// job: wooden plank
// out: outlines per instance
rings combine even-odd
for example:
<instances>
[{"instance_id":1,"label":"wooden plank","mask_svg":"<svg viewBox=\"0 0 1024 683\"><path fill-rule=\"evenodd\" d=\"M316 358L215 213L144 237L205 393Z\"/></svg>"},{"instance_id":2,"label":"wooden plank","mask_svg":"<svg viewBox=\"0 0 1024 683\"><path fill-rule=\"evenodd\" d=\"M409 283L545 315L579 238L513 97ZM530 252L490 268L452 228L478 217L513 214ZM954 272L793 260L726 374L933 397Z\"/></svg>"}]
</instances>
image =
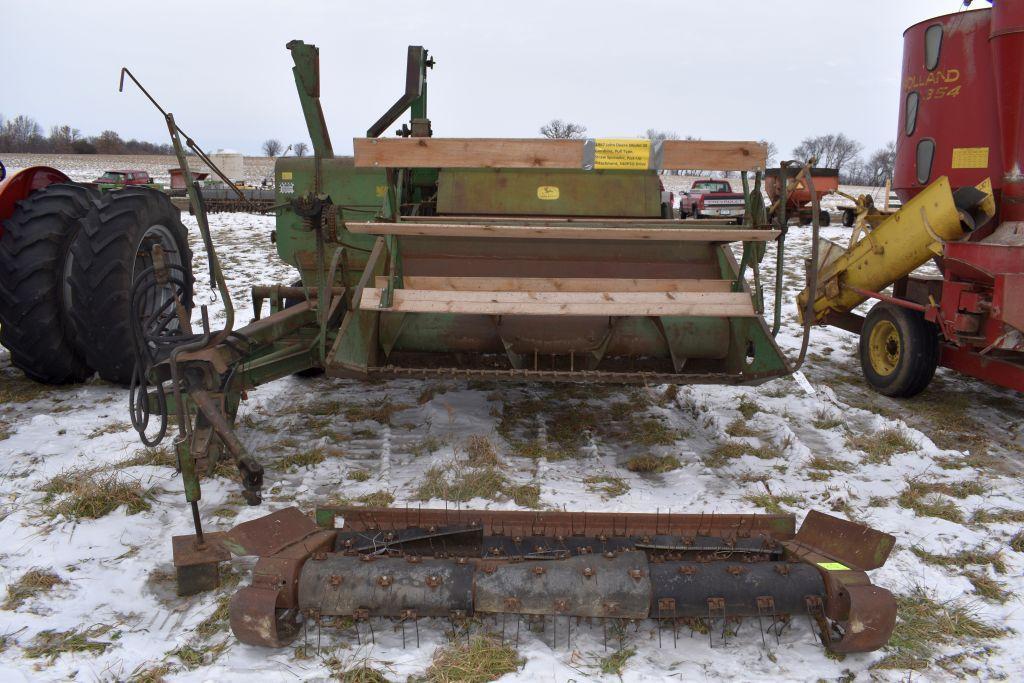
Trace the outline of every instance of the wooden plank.
<instances>
[{"instance_id":1,"label":"wooden plank","mask_svg":"<svg viewBox=\"0 0 1024 683\"><path fill-rule=\"evenodd\" d=\"M392 305L389 309L379 309L382 290L366 288L358 305L361 310L385 310L390 312L501 315L606 316L706 316L755 317L756 313L748 293L660 292L506 292L438 291L401 289L395 290Z\"/></svg>"},{"instance_id":2,"label":"wooden plank","mask_svg":"<svg viewBox=\"0 0 1024 683\"><path fill-rule=\"evenodd\" d=\"M733 242L740 241L772 241L779 235L779 231L736 228L655 228L633 227L595 227L559 225L534 225L512 226L508 225L444 223L428 224L376 222L346 222L346 227L350 232L362 234L439 237L488 237L511 238L574 239L671 241Z\"/></svg>"},{"instance_id":3,"label":"wooden plank","mask_svg":"<svg viewBox=\"0 0 1024 683\"><path fill-rule=\"evenodd\" d=\"M572 140L493 138L354 138L354 165L358 167L381 168L541 168L584 169L586 162L585 145L593 145L594 141ZM667 170L719 170L723 171L764 169L768 152L764 144L752 141L715 141L667 140L662 142L661 154L651 154L654 165L648 168Z\"/></svg>"},{"instance_id":4,"label":"wooden plank","mask_svg":"<svg viewBox=\"0 0 1024 683\"><path fill-rule=\"evenodd\" d=\"M453 138L354 138L355 167L435 168L583 168L583 140Z\"/></svg>"},{"instance_id":5,"label":"wooden plank","mask_svg":"<svg viewBox=\"0 0 1024 683\"><path fill-rule=\"evenodd\" d=\"M454 277L405 275L403 279L404 287L410 289L445 291L492 291L499 292L522 291L550 292L554 291L575 292L731 292L733 284L730 280L695 279L633 278L557 278L535 277ZM377 288L385 288L388 278L380 276L374 281Z\"/></svg>"},{"instance_id":6,"label":"wooden plank","mask_svg":"<svg viewBox=\"0 0 1024 683\"><path fill-rule=\"evenodd\" d=\"M662 162L660 168L665 170L751 171L765 168L767 161L767 149L765 144L752 141L727 142L721 141L702 141L664 140L662 150Z\"/></svg>"},{"instance_id":7,"label":"wooden plank","mask_svg":"<svg viewBox=\"0 0 1024 683\"><path fill-rule=\"evenodd\" d=\"M612 218L561 217L521 216L508 217L447 214L439 216L401 216L400 222L427 224L457 222L461 224L471 224L482 223L502 225L529 225L551 223L549 224L584 226L586 227L605 226L615 227L627 224L657 227L690 226L712 227L718 225L736 225L731 221L722 223L707 219L660 219Z\"/></svg>"}]
</instances>

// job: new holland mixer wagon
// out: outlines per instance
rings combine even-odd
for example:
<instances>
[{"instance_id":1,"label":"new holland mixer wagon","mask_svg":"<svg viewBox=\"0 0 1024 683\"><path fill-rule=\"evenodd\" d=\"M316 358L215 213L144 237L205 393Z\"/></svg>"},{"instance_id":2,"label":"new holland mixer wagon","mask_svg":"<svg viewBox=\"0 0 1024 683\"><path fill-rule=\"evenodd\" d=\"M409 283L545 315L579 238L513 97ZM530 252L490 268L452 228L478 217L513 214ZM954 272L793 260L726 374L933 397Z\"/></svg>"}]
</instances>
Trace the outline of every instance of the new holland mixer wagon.
<instances>
[{"instance_id":1,"label":"new holland mixer wagon","mask_svg":"<svg viewBox=\"0 0 1024 683\"><path fill-rule=\"evenodd\" d=\"M405 94L354 145L354 157L336 157L319 103L320 74L316 47L293 40L294 76L315 156L279 159L275 168L277 253L297 270L293 282L253 286L253 321L238 326L196 183L186 183L210 265L210 278L226 305L226 325L211 329L205 309L193 316L191 255L167 196L141 188L96 195L56 181L11 207L0 252L12 265L27 248L45 268L21 263L0 286L34 287L49 294L43 317L27 301L2 313L13 362L47 381L72 381L92 372L130 384L132 421L148 445L163 439L170 415L176 415L175 449L197 533L172 539L180 594L214 588L220 563L234 555L257 555L252 582L231 599L231 629L245 643L277 647L293 640L303 623L329 624L336 620L494 617L611 620L656 619L661 627L707 628L746 618L776 630L797 614L810 617L824 646L836 652L867 651L885 644L895 624L895 600L887 590L872 585L866 573L886 562L894 537L812 510L797 531L793 514L665 514L408 509L322 508L312 517L290 507L224 531L203 532L199 512L202 477L223 461L234 463L246 502L261 503L265 469L232 428L244 392L295 372L364 379L452 377L511 381L756 384L791 373L800 363L786 358L773 340L780 325L786 206L769 214L761 198L766 149L753 142L465 139L433 138L427 111L426 73L432 62L422 47L409 48ZM741 171L746 210L742 226L667 218L658 170L690 168ZM162 108L182 169L186 146L205 156ZM759 266L771 243L777 263L775 282L762 283ZM396 138L379 137L407 110L412 116ZM34 319L36 337L7 329ZM775 287L774 310L765 311L763 288ZM810 180L809 163L784 176ZM55 348L31 345L45 337ZM44 240L31 227L48 229Z\"/></svg>"}]
</instances>

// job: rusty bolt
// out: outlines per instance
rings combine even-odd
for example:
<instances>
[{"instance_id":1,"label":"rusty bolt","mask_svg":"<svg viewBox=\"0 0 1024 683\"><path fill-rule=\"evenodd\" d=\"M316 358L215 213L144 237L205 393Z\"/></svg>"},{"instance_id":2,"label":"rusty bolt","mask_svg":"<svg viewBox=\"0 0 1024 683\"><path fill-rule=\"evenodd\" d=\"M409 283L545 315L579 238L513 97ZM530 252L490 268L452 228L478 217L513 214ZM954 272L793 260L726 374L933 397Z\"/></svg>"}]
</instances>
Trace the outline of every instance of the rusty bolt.
<instances>
[{"instance_id":1,"label":"rusty bolt","mask_svg":"<svg viewBox=\"0 0 1024 683\"><path fill-rule=\"evenodd\" d=\"M521 604L519 599L512 597L508 597L504 599L504 605L507 610L512 611L517 611L520 607Z\"/></svg>"},{"instance_id":2,"label":"rusty bolt","mask_svg":"<svg viewBox=\"0 0 1024 683\"><path fill-rule=\"evenodd\" d=\"M393 582L393 578L389 575L380 575L377 580L378 585L384 588L391 586Z\"/></svg>"},{"instance_id":3,"label":"rusty bolt","mask_svg":"<svg viewBox=\"0 0 1024 683\"><path fill-rule=\"evenodd\" d=\"M329 585L335 588L339 587L342 583L343 579L341 575L331 575L329 578Z\"/></svg>"},{"instance_id":4,"label":"rusty bolt","mask_svg":"<svg viewBox=\"0 0 1024 683\"><path fill-rule=\"evenodd\" d=\"M555 540L560 543L564 542L564 536L560 534L559 534L555 536Z\"/></svg>"},{"instance_id":5,"label":"rusty bolt","mask_svg":"<svg viewBox=\"0 0 1024 683\"><path fill-rule=\"evenodd\" d=\"M353 618L358 621L363 621L369 619L370 613L368 609L364 608L356 608L353 612Z\"/></svg>"},{"instance_id":6,"label":"rusty bolt","mask_svg":"<svg viewBox=\"0 0 1024 683\"><path fill-rule=\"evenodd\" d=\"M602 534L598 536L598 540L603 543L607 541L607 536L606 536Z\"/></svg>"},{"instance_id":7,"label":"rusty bolt","mask_svg":"<svg viewBox=\"0 0 1024 683\"><path fill-rule=\"evenodd\" d=\"M401 612L401 620L417 620L417 614L416 610L410 609L406 609Z\"/></svg>"},{"instance_id":8,"label":"rusty bolt","mask_svg":"<svg viewBox=\"0 0 1024 683\"><path fill-rule=\"evenodd\" d=\"M691 565L684 565L679 567L678 573L684 575L693 575L698 572L698 567Z\"/></svg>"},{"instance_id":9,"label":"rusty bolt","mask_svg":"<svg viewBox=\"0 0 1024 683\"><path fill-rule=\"evenodd\" d=\"M774 566L774 570L779 574L786 577L790 572L790 568L788 564L779 563Z\"/></svg>"},{"instance_id":10,"label":"rusty bolt","mask_svg":"<svg viewBox=\"0 0 1024 683\"><path fill-rule=\"evenodd\" d=\"M405 558L408 563L413 564L417 564L421 562L421 557L417 555L409 555Z\"/></svg>"},{"instance_id":11,"label":"rusty bolt","mask_svg":"<svg viewBox=\"0 0 1024 683\"><path fill-rule=\"evenodd\" d=\"M630 577L637 581L641 580L643 577L643 573L641 569L637 568L633 568L628 571Z\"/></svg>"},{"instance_id":12,"label":"rusty bolt","mask_svg":"<svg viewBox=\"0 0 1024 683\"><path fill-rule=\"evenodd\" d=\"M532 571L536 576L540 576L544 574L545 574L546 570L543 566L538 565L533 568Z\"/></svg>"},{"instance_id":13,"label":"rusty bolt","mask_svg":"<svg viewBox=\"0 0 1024 683\"><path fill-rule=\"evenodd\" d=\"M501 548L497 546L490 548L490 553L493 555L498 556L503 554L503 552Z\"/></svg>"},{"instance_id":14,"label":"rusty bolt","mask_svg":"<svg viewBox=\"0 0 1024 683\"><path fill-rule=\"evenodd\" d=\"M513 542L517 544L522 543L523 540L521 536L516 536L513 538Z\"/></svg>"},{"instance_id":15,"label":"rusty bolt","mask_svg":"<svg viewBox=\"0 0 1024 683\"><path fill-rule=\"evenodd\" d=\"M758 596L756 599L756 604L759 610L759 611L774 612L775 608L774 600L772 596Z\"/></svg>"},{"instance_id":16,"label":"rusty bolt","mask_svg":"<svg viewBox=\"0 0 1024 683\"><path fill-rule=\"evenodd\" d=\"M364 562L369 562L373 560L373 556L363 554L365 555L360 555L360 560Z\"/></svg>"},{"instance_id":17,"label":"rusty bolt","mask_svg":"<svg viewBox=\"0 0 1024 683\"><path fill-rule=\"evenodd\" d=\"M582 572L583 576L589 578L595 575L595 571L593 568L588 566L583 569Z\"/></svg>"},{"instance_id":18,"label":"rusty bolt","mask_svg":"<svg viewBox=\"0 0 1024 683\"><path fill-rule=\"evenodd\" d=\"M344 542L344 546L347 548L351 548L353 545L353 539L346 539Z\"/></svg>"},{"instance_id":19,"label":"rusty bolt","mask_svg":"<svg viewBox=\"0 0 1024 683\"><path fill-rule=\"evenodd\" d=\"M390 541L394 540L395 537L393 532L387 532L389 533L385 534L385 539L386 541Z\"/></svg>"},{"instance_id":20,"label":"rusty bolt","mask_svg":"<svg viewBox=\"0 0 1024 683\"><path fill-rule=\"evenodd\" d=\"M676 602L674 598L661 598L657 601L659 612L675 612L676 608Z\"/></svg>"},{"instance_id":21,"label":"rusty bolt","mask_svg":"<svg viewBox=\"0 0 1024 683\"><path fill-rule=\"evenodd\" d=\"M441 585L442 581L441 577L438 575L429 575L425 581L426 585L431 588L436 588Z\"/></svg>"},{"instance_id":22,"label":"rusty bolt","mask_svg":"<svg viewBox=\"0 0 1024 683\"><path fill-rule=\"evenodd\" d=\"M614 559L615 557L615 553L611 551L608 551L604 553L604 557L608 559Z\"/></svg>"},{"instance_id":23,"label":"rusty bolt","mask_svg":"<svg viewBox=\"0 0 1024 683\"><path fill-rule=\"evenodd\" d=\"M428 532L429 534L433 534L436 533L437 529L435 525L434 527L433 525L428 528Z\"/></svg>"},{"instance_id":24,"label":"rusty bolt","mask_svg":"<svg viewBox=\"0 0 1024 683\"><path fill-rule=\"evenodd\" d=\"M465 565L468 563L468 559L465 557L461 557L457 558L456 563L459 565Z\"/></svg>"},{"instance_id":25,"label":"rusty bolt","mask_svg":"<svg viewBox=\"0 0 1024 683\"><path fill-rule=\"evenodd\" d=\"M554 602L554 610L556 613L560 613L568 611L568 604L567 600L563 599L556 599Z\"/></svg>"},{"instance_id":26,"label":"rusty bolt","mask_svg":"<svg viewBox=\"0 0 1024 683\"><path fill-rule=\"evenodd\" d=\"M739 565L729 565L726 569L727 573L733 576L739 576L746 573L746 569Z\"/></svg>"},{"instance_id":27,"label":"rusty bolt","mask_svg":"<svg viewBox=\"0 0 1024 683\"><path fill-rule=\"evenodd\" d=\"M481 566L481 571L488 575L493 574L496 570L496 565L488 563Z\"/></svg>"},{"instance_id":28,"label":"rusty bolt","mask_svg":"<svg viewBox=\"0 0 1024 683\"><path fill-rule=\"evenodd\" d=\"M317 552L313 554L312 559L317 561L321 561L326 560L327 553L323 552Z\"/></svg>"},{"instance_id":29,"label":"rusty bolt","mask_svg":"<svg viewBox=\"0 0 1024 683\"><path fill-rule=\"evenodd\" d=\"M644 544L649 544L651 541L650 537L645 535L646 536L641 537L641 542Z\"/></svg>"}]
</instances>

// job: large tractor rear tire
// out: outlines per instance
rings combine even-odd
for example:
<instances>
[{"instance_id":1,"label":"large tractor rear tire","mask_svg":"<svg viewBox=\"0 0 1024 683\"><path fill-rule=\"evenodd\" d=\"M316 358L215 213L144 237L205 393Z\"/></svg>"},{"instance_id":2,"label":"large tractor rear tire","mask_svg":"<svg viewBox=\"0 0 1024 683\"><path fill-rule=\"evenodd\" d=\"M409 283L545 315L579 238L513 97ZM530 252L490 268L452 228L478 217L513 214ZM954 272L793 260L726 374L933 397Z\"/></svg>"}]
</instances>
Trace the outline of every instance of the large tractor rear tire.
<instances>
[{"instance_id":1,"label":"large tractor rear tire","mask_svg":"<svg viewBox=\"0 0 1024 683\"><path fill-rule=\"evenodd\" d=\"M70 291L66 284L66 277L71 264L70 248L80 229L81 221L98 199L96 191L71 183L58 183L38 190L20 202L11 218L4 222L0 236L0 343L10 350L12 363L33 380L49 384L63 384L83 381L93 374L78 344L69 319Z\"/></svg>"},{"instance_id":2,"label":"large tractor rear tire","mask_svg":"<svg viewBox=\"0 0 1024 683\"><path fill-rule=\"evenodd\" d=\"M181 221L179 210L175 208L166 194L149 188L128 188L107 193L82 221L82 230L72 246L73 262L69 280L75 297L71 321L84 349L87 362L107 381L122 384L130 383L136 360L130 324L130 292L137 275L152 265L152 247L158 243L164 248L166 263L183 266L185 274L185 305L191 311L194 280L191 267L192 255L187 242L187 232ZM146 302L145 315L151 315L164 301Z\"/></svg>"},{"instance_id":3,"label":"large tractor rear tire","mask_svg":"<svg viewBox=\"0 0 1024 683\"><path fill-rule=\"evenodd\" d=\"M895 397L911 397L923 391L931 381L938 363L939 353L939 337L937 327L926 320L921 313L887 303L878 303L869 311L860 334L859 352L862 370L872 389L884 395Z\"/></svg>"}]
</instances>

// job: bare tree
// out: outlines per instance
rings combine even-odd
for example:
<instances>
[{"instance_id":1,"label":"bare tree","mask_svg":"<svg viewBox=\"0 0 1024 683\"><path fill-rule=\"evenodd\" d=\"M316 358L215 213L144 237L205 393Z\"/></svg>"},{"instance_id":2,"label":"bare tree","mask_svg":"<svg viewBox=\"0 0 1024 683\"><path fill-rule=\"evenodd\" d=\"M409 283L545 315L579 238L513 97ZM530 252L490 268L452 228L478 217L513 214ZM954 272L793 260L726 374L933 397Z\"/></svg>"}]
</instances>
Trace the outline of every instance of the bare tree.
<instances>
[{"instance_id":1,"label":"bare tree","mask_svg":"<svg viewBox=\"0 0 1024 683\"><path fill-rule=\"evenodd\" d=\"M106 130L92 140L98 154L123 154L126 150L125 143L119 135L119 134L111 130Z\"/></svg>"},{"instance_id":2,"label":"bare tree","mask_svg":"<svg viewBox=\"0 0 1024 683\"><path fill-rule=\"evenodd\" d=\"M580 139L584 137L587 131L586 126L573 122L567 122L560 119L553 119L542 126L539 131L542 136L552 139Z\"/></svg>"},{"instance_id":3,"label":"bare tree","mask_svg":"<svg viewBox=\"0 0 1024 683\"><path fill-rule=\"evenodd\" d=\"M262 145L262 150L267 157L275 157L279 155L282 149L282 143L276 139L267 139Z\"/></svg>"},{"instance_id":4,"label":"bare tree","mask_svg":"<svg viewBox=\"0 0 1024 683\"><path fill-rule=\"evenodd\" d=\"M292 145L292 148L295 156L302 157L306 155L308 151L308 145L304 142L297 142Z\"/></svg>"},{"instance_id":5,"label":"bare tree","mask_svg":"<svg viewBox=\"0 0 1024 683\"><path fill-rule=\"evenodd\" d=\"M51 151L57 153L70 153L74 151L74 145L81 137L79 129L66 125L56 125L51 127L48 141Z\"/></svg>"},{"instance_id":6,"label":"bare tree","mask_svg":"<svg viewBox=\"0 0 1024 683\"><path fill-rule=\"evenodd\" d=\"M860 143L842 134L838 133L805 138L793 151L793 158L804 161L813 157L817 159L816 167L837 169L842 174L848 164L858 157L863 148Z\"/></svg>"},{"instance_id":7,"label":"bare tree","mask_svg":"<svg viewBox=\"0 0 1024 683\"><path fill-rule=\"evenodd\" d=\"M680 138L679 134L673 131L664 131L650 128L645 131L644 136L646 138L653 141L668 140L679 140Z\"/></svg>"},{"instance_id":8,"label":"bare tree","mask_svg":"<svg viewBox=\"0 0 1024 683\"><path fill-rule=\"evenodd\" d=\"M42 129L35 120L27 116L19 114L13 118L5 121L0 129L0 151L13 152L29 152L42 151L45 147L45 139L42 135Z\"/></svg>"},{"instance_id":9,"label":"bare tree","mask_svg":"<svg viewBox=\"0 0 1024 683\"><path fill-rule=\"evenodd\" d=\"M763 139L758 142L766 146L767 151L766 156L766 163L767 167L772 167L776 165L778 160L778 146L774 142L764 139Z\"/></svg>"},{"instance_id":10,"label":"bare tree","mask_svg":"<svg viewBox=\"0 0 1024 683\"><path fill-rule=\"evenodd\" d=\"M865 171L869 181L867 184L878 186L884 185L886 179L892 179L894 170L896 153L894 141L891 141L883 147L875 151L868 159L865 165Z\"/></svg>"}]
</instances>

